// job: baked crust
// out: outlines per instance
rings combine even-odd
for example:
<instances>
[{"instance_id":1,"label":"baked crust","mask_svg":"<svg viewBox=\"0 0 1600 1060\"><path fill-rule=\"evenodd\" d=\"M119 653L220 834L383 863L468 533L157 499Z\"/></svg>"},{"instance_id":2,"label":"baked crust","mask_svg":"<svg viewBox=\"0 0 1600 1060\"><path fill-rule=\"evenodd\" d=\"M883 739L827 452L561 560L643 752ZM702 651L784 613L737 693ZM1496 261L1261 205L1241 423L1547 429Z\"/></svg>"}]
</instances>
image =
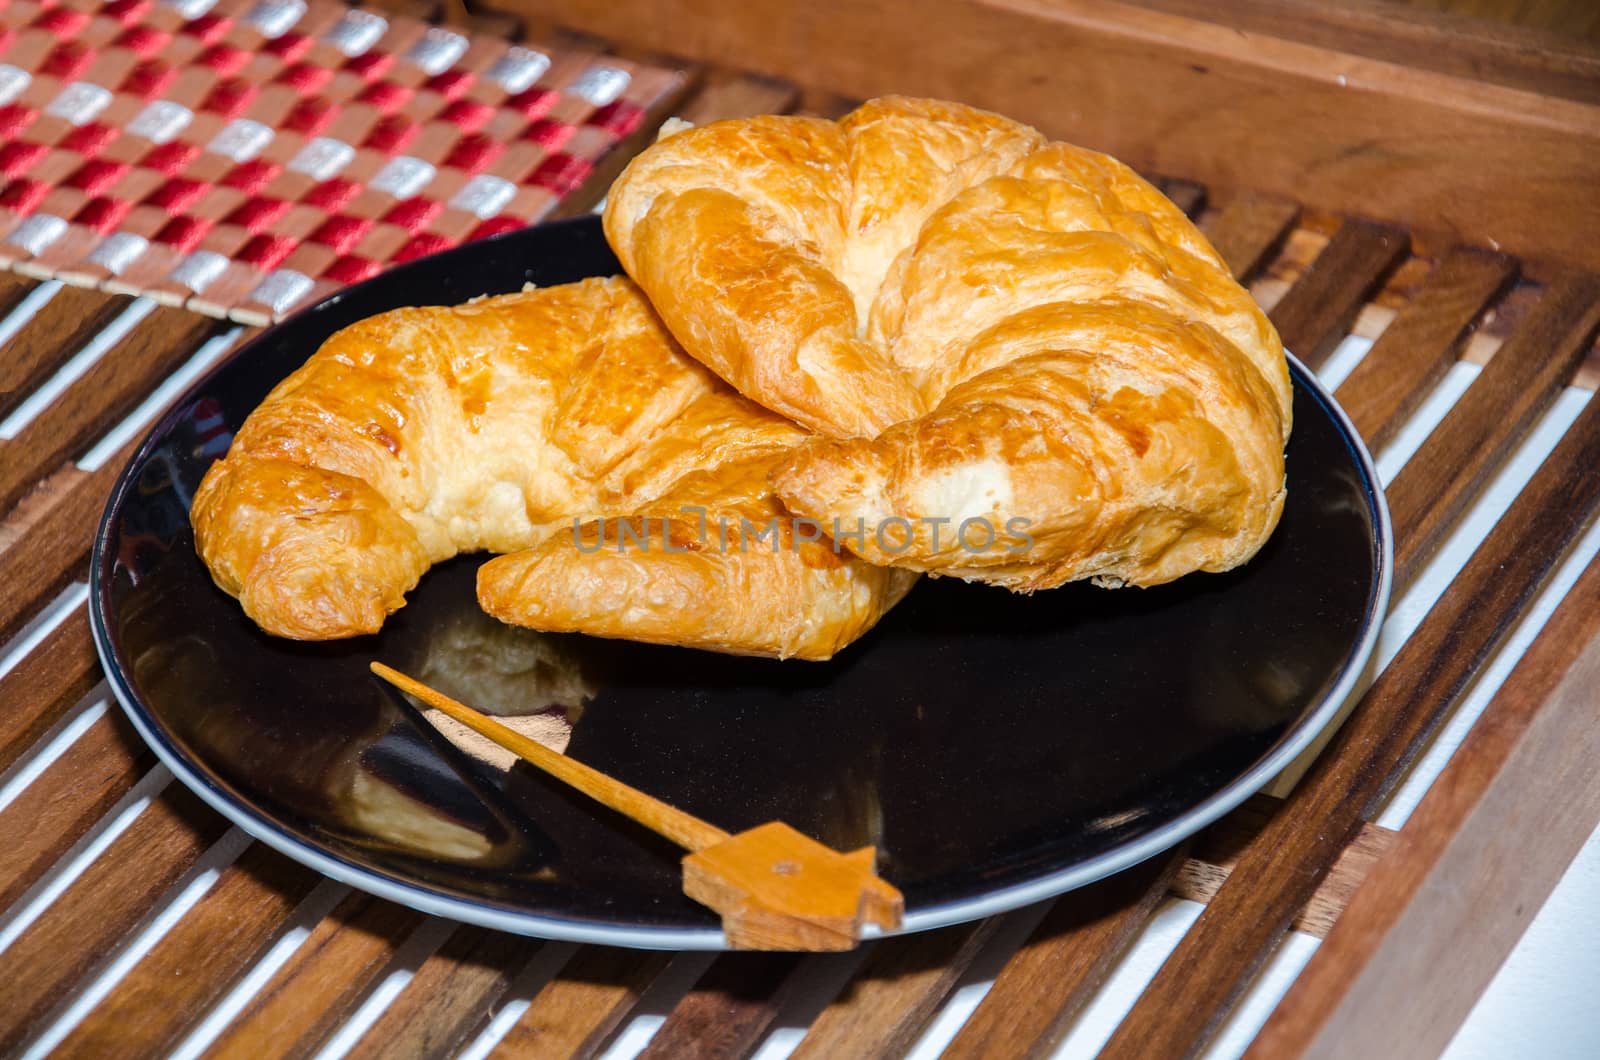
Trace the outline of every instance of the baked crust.
<instances>
[{"instance_id":1,"label":"baked crust","mask_svg":"<svg viewBox=\"0 0 1600 1060\"><path fill-rule=\"evenodd\" d=\"M269 634L317 641L376 632L430 565L462 552L522 553L486 564L479 576L480 603L502 620L541 629L571 630L749 654L824 658L862 633L909 588L910 579L847 555L819 564L813 552L703 548L668 552L658 535L622 552L579 550L573 520L612 520L645 512L682 520L681 505L748 514L778 509L766 476L808 433L738 395L679 350L631 281L599 279L441 308L404 308L362 321L334 335L250 415L225 458L208 470L191 507L197 548L216 581Z\"/></svg>"},{"instance_id":2,"label":"baked crust","mask_svg":"<svg viewBox=\"0 0 1600 1060\"><path fill-rule=\"evenodd\" d=\"M1149 183L1112 158L1045 139L1031 128L961 105L892 97L869 102L837 123L803 117L727 121L671 134L632 162L607 198L606 232L619 257L688 351L747 396L821 432L772 469L778 495L790 509L825 525L867 530L840 540L872 562L995 583L1026 592L1088 577L1106 584L1155 585L1194 570L1226 570L1250 559L1270 535L1282 510L1292 391L1281 343L1266 318L1190 221Z\"/></svg>"}]
</instances>

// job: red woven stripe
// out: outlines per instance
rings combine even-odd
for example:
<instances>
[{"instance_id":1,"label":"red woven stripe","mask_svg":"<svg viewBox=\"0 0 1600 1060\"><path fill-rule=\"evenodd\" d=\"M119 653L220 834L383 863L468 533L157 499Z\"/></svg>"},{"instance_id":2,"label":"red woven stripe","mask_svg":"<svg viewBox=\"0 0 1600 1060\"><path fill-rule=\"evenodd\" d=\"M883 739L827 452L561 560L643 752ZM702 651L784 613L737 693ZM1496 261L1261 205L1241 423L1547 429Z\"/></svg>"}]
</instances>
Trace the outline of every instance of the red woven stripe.
<instances>
[{"instance_id":1,"label":"red woven stripe","mask_svg":"<svg viewBox=\"0 0 1600 1060\"><path fill-rule=\"evenodd\" d=\"M467 71L452 69L434 76L424 83L424 88L452 101L461 97L471 86L475 79L475 75Z\"/></svg>"},{"instance_id":2,"label":"red woven stripe","mask_svg":"<svg viewBox=\"0 0 1600 1060\"><path fill-rule=\"evenodd\" d=\"M284 63L293 63L300 59L313 43L313 39L305 34L289 32L267 43L264 49L268 53L278 56Z\"/></svg>"},{"instance_id":3,"label":"red woven stripe","mask_svg":"<svg viewBox=\"0 0 1600 1060\"><path fill-rule=\"evenodd\" d=\"M74 129L61 139L58 145L60 149L76 153L88 157L95 157L120 136L120 129L109 125L98 123L89 123Z\"/></svg>"},{"instance_id":4,"label":"red woven stripe","mask_svg":"<svg viewBox=\"0 0 1600 1060\"><path fill-rule=\"evenodd\" d=\"M186 253L195 249L213 225L210 221L192 217L174 217L163 225L153 238L157 242L171 246L182 252Z\"/></svg>"},{"instance_id":5,"label":"red woven stripe","mask_svg":"<svg viewBox=\"0 0 1600 1060\"><path fill-rule=\"evenodd\" d=\"M415 197L397 203L386 212L381 219L386 223L399 226L414 234L421 232L444 208L443 202L423 197Z\"/></svg>"},{"instance_id":6,"label":"red woven stripe","mask_svg":"<svg viewBox=\"0 0 1600 1060\"><path fill-rule=\"evenodd\" d=\"M92 18L88 13L67 8L58 7L43 12L34 19L32 25L59 37L70 37L75 35L88 25Z\"/></svg>"},{"instance_id":7,"label":"red woven stripe","mask_svg":"<svg viewBox=\"0 0 1600 1060\"><path fill-rule=\"evenodd\" d=\"M12 141L0 146L0 175L10 178L25 172L40 160L48 151L47 146L21 141Z\"/></svg>"},{"instance_id":8,"label":"red woven stripe","mask_svg":"<svg viewBox=\"0 0 1600 1060\"><path fill-rule=\"evenodd\" d=\"M251 238L237 254L238 260L264 271L275 268L295 248L296 240L283 235L256 235Z\"/></svg>"},{"instance_id":9,"label":"red woven stripe","mask_svg":"<svg viewBox=\"0 0 1600 1060\"><path fill-rule=\"evenodd\" d=\"M444 160L443 165L475 173L486 167L505 151L505 145L481 133L475 133L464 137L454 146Z\"/></svg>"},{"instance_id":10,"label":"red woven stripe","mask_svg":"<svg viewBox=\"0 0 1600 1060\"><path fill-rule=\"evenodd\" d=\"M330 247L337 253L343 255L353 248L371 228L373 224L371 220L347 216L334 216L324 221L309 237L309 241Z\"/></svg>"},{"instance_id":11,"label":"red woven stripe","mask_svg":"<svg viewBox=\"0 0 1600 1060\"><path fill-rule=\"evenodd\" d=\"M0 191L0 207L4 207L24 216L32 213L49 193L51 185L26 178L15 178L7 183Z\"/></svg>"},{"instance_id":12,"label":"red woven stripe","mask_svg":"<svg viewBox=\"0 0 1600 1060\"><path fill-rule=\"evenodd\" d=\"M139 165L169 175L176 175L184 169L203 152L201 147L180 141L173 141L166 144L156 146L141 159Z\"/></svg>"},{"instance_id":13,"label":"red woven stripe","mask_svg":"<svg viewBox=\"0 0 1600 1060\"><path fill-rule=\"evenodd\" d=\"M564 196L579 187L592 171L593 165L585 159L558 153L546 159L532 174L531 182Z\"/></svg>"},{"instance_id":14,"label":"red woven stripe","mask_svg":"<svg viewBox=\"0 0 1600 1060\"><path fill-rule=\"evenodd\" d=\"M65 184L82 190L92 196L103 195L130 171L131 167L126 164L94 159L83 164L66 179Z\"/></svg>"},{"instance_id":15,"label":"red woven stripe","mask_svg":"<svg viewBox=\"0 0 1600 1060\"><path fill-rule=\"evenodd\" d=\"M420 131L420 125L403 116L388 114L377 121L363 142L362 146L387 155L399 154L413 141Z\"/></svg>"},{"instance_id":16,"label":"red woven stripe","mask_svg":"<svg viewBox=\"0 0 1600 1060\"><path fill-rule=\"evenodd\" d=\"M355 98L360 102L368 104L387 114L393 113L405 105L414 96L414 90L408 87L385 81L380 81L367 85Z\"/></svg>"},{"instance_id":17,"label":"red woven stripe","mask_svg":"<svg viewBox=\"0 0 1600 1060\"><path fill-rule=\"evenodd\" d=\"M215 69L221 76L228 77L234 75L248 63L250 55L246 50L224 44L217 44L209 47L195 58L195 63Z\"/></svg>"},{"instance_id":18,"label":"red woven stripe","mask_svg":"<svg viewBox=\"0 0 1600 1060\"><path fill-rule=\"evenodd\" d=\"M335 283L344 284L354 283L369 278L381 270L378 263L368 259L354 256L343 256L338 258L324 271L323 276Z\"/></svg>"},{"instance_id":19,"label":"red woven stripe","mask_svg":"<svg viewBox=\"0 0 1600 1060\"><path fill-rule=\"evenodd\" d=\"M530 120L541 118L548 113L559 98L559 94L551 90L534 87L507 98L504 102L503 106L520 113Z\"/></svg>"},{"instance_id":20,"label":"red woven stripe","mask_svg":"<svg viewBox=\"0 0 1600 1060\"><path fill-rule=\"evenodd\" d=\"M242 227L253 234L261 233L272 226L290 207L291 203L285 200L269 198L252 198L233 210L224 218L223 223Z\"/></svg>"},{"instance_id":21,"label":"red woven stripe","mask_svg":"<svg viewBox=\"0 0 1600 1060\"><path fill-rule=\"evenodd\" d=\"M172 34L147 26L137 25L128 28L112 41L113 46L120 47L147 59L153 57L172 41Z\"/></svg>"},{"instance_id":22,"label":"red woven stripe","mask_svg":"<svg viewBox=\"0 0 1600 1060\"><path fill-rule=\"evenodd\" d=\"M615 135L619 139L632 133L640 127L646 116L645 109L632 101L619 99L596 110L587 120L587 124L603 128Z\"/></svg>"},{"instance_id":23,"label":"red woven stripe","mask_svg":"<svg viewBox=\"0 0 1600 1060\"><path fill-rule=\"evenodd\" d=\"M391 68L395 60L392 55L378 51L370 51L361 55L349 58L343 63L343 69L370 81L379 78Z\"/></svg>"},{"instance_id":24,"label":"red woven stripe","mask_svg":"<svg viewBox=\"0 0 1600 1060\"><path fill-rule=\"evenodd\" d=\"M185 24L181 29L182 33L196 38L208 45L216 43L227 33L232 24L232 19L213 13L201 16Z\"/></svg>"},{"instance_id":25,"label":"red woven stripe","mask_svg":"<svg viewBox=\"0 0 1600 1060\"><path fill-rule=\"evenodd\" d=\"M97 197L90 200L84 204L73 218L73 222L93 229L103 234L110 234L120 225L134 204L130 201L106 197Z\"/></svg>"},{"instance_id":26,"label":"red woven stripe","mask_svg":"<svg viewBox=\"0 0 1600 1060\"><path fill-rule=\"evenodd\" d=\"M125 25L131 24L144 16L151 6L148 0L114 0L103 7L101 13L105 16Z\"/></svg>"},{"instance_id":27,"label":"red woven stripe","mask_svg":"<svg viewBox=\"0 0 1600 1060\"><path fill-rule=\"evenodd\" d=\"M334 178L320 183L303 196L302 201L306 204L331 213L339 211L361 191L361 185L342 178Z\"/></svg>"},{"instance_id":28,"label":"red woven stripe","mask_svg":"<svg viewBox=\"0 0 1600 1060\"><path fill-rule=\"evenodd\" d=\"M173 178L166 181L146 198L146 202L163 210L173 214L183 213L203 196L208 189L208 185L197 181L184 178Z\"/></svg>"},{"instance_id":29,"label":"red woven stripe","mask_svg":"<svg viewBox=\"0 0 1600 1060\"><path fill-rule=\"evenodd\" d=\"M436 234L421 234L411 238L394 257L397 262L404 262L446 249L452 245L449 240Z\"/></svg>"},{"instance_id":30,"label":"red woven stripe","mask_svg":"<svg viewBox=\"0 0 1600 1060\"><path fill-rule=\"evenodd\" d=\"M477 132L494 116L495 109L489 105L469 100L458 100L446 106L440 113L438 119L453 125L468 133Z\"/></svg>"},{"instance_id":31,"label":"red woven stripe","mask_svg":"<svg viewBox=\"0 0 1600 1060\"><path fill-rule=\"evenodd\" d=\"M290 131L299 133L308 138L315 136L325 129L335 118L339 111L337 105L325 98L310 97L298 101L290 110L283 120L282 127Z\"/></svg>"},{"instance_id":32,"label":"red woven stripe","mask_svg":"<svg viewBox=\"0 0 1600 1060\"><path fill-rule=\"evenodd\" d=\"M16 139L37 117L37 112L20 104L10 104L0 108L0 140Z\"/></svg>"},{"instance_id":33,"label":"red woven stripe","mask_svg":"<svg viewBox=\"0 0 1600 1060\"><path fill-rule=\"evenodd\" d=\"M65 40L60 42L49 52L39 68L41 73L65 81L76 80L95 58L95 51L87 45L77 41Z\"/></svg>"},{"instance_id":34,"label":"red woven stripe","mask_svg":"<svg viewBox=\"0 0 1600 1060\"><path fill-rule=\"evenodd\" d=\"M257 194L282 172L282 167L261 159L256 159L246 162L237 164L222 177L221 182L224 186L235 188L252 195Z\"/></svg>"},{"instance_id":35,"label":"red woven stripe","mask_svg":"<svg viewBox=\"0 0 1600 1060\"><path fill-rule=\"evenodd\" d=\"M153 99L161 95L177 77L177 70L160 59L147 58L134 66L118 88L119 92L145 99Z\"/></svg>"},{"instance_id":36,"label":"red woven stripe","mask_svg":"<svg viewBox=\"0 0 1600 1060\"><path fill-rule=\"evenodd\" d=\"M573 126L560 122L542 119L534 122L523 131L522 138L542 145L549 151L557 151L569 140L575 131Z\"/></svg>"},{"instance_id":37,"label":"red woven stripe","mask_svg":"<svg viewBox=\"0 0 1600 1060\"><path fill-rule=\"evenodd\" d=\"M487 220L478 225L467 237L466 241L470 242L518 230L526 226L526 221L507 215L502 215Z\"/></svg>"},{"instance_id":38,"label":"red woven stripe","mask_svg":"<svg viewBox=\"0 0 1600 1060\"><path fill-rule=\"evenodd\" d=\"M217 114L226 119L233 119L244 113L260 92L260 86L252 82L238 78L223 78L215 83L200 104L200 110Z\"/></svg>"},{"instance_id":39,"label":"red woven stripe","mask_svg":"<svg viewBox=\"0 0 1600 1060\"><path fill-rule=\"evenodd\" d=\"M310 96L320 91L333 77L334 71L330 69L310 63L295 63L280 71L273 81L291 86L303 95Z\"/></svg>"}]
</instances>

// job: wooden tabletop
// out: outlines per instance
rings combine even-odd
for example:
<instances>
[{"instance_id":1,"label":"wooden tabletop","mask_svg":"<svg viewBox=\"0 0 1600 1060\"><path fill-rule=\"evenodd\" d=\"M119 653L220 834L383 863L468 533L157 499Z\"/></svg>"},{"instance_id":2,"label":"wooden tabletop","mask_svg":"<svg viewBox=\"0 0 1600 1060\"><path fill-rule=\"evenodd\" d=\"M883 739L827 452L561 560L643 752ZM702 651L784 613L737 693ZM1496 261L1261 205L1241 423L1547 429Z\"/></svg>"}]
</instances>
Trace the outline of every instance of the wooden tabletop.
<instances>
[{"instance_id":1,"label":"wooden tabletop","mask_svg":"<svg viewBox=\"0 0 1600 1060\"><path fill-rule=\"evenodd\" d=\"M1442 1048L1600 815L1600 733L1591 690L1600 674L1600 562L1573 550L1600 514L1600 354L1600 273L1554 254L1513 257L1477 240L1273 191L1203 183L1159 171L1151 175L1201 225L1298 354L1324 377L1380 459L1396 528L1398 585L1375 672L1320 755L1184 847L1092 887L994 919L870 944L850 955L670 954L542 942L440 920L324 879L234 829L156 763L112 702L89 640L84 579L90 538L113 480L160 409L252 329L204 313L50 279L0 273L0 856L0 1053L32 1055L522 1055L807 1056L899 1056L914 1047L953 1056L1015 1056L1100 1047L1082 1036L1087 1012L1106 1027L1105 1056L1186 1056L1213 1042L1260 1057L1350 1051L1423 1056ZM849 101L764 75L740 74L690 58L671 110L691 119L798 109L832 114ZM1526 647L1410 815L1395 829L1375 823L1413 763L1513 642ZM1284 952L1305 964L1281 998L1259 995L1261 969ZM620 144L572 201L594 203L637 140ZM1170 940L1143 984L1123 960L1157 936ZM1557 594L1534 636L1520 627L1545 591Z\"/></svg>"}]
</instances>

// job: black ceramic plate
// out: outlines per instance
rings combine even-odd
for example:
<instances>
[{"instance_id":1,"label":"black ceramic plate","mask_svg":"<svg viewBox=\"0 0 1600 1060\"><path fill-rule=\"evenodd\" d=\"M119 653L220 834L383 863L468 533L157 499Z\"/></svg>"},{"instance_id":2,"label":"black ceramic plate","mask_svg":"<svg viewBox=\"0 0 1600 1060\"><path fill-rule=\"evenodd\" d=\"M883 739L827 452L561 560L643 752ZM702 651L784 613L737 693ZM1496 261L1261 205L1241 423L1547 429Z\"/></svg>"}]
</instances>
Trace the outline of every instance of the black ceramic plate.
<instances>
[{"instance_id":1,"label":"black ceramic plate","mask_svg":"<svg viewBox=\"0 0 1600 1060\"><path fill-rule=\"evenodd\" d=\"M367 675L369 659L456 678L452 687L470 702L521 693L544 702L587 699L567 750L577 758L734 832L776 818L842 848L877 843L883 874L906 894L908 931L977 918L1081 885L1150 856L1219 816L1266 782L1313 739L1352 688L1375 640L1390 581L1387 520L1370 461L1341 413L1298 364L1288 506L1273 539L1245 569L1142 591L1070 586L1025 598L985 586L927 579L869 635L828 664L741 659L687 650L513 630L481 615L473 600L474 556L434 569L378 637L307 645L262 636L196 560L187 515L193 488L233 431L269 390L340 326L398 305L440 304L615 271L597 221L585 219L511 234L413 263L350 289L262 334L199 383L152 431L117 485L96 540L93 631L114 690L144 737L181 780L251 834L331 876L424 910L522 933L635 946L718 948L724 943L713 916L682 896L675 848L520 766L503 774L459 752Z\"/></svg>"}]
</instances>

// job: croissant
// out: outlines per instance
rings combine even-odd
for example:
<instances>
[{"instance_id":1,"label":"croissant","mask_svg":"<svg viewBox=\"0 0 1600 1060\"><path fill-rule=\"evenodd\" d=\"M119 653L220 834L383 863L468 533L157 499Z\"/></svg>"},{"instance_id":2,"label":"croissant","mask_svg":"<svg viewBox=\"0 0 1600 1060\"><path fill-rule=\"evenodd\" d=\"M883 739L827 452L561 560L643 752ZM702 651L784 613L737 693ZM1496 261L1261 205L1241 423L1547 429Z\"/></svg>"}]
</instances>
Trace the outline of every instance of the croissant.
<instances>
[{"instance_id":1,"label":"croissant","mask_svg":"<svg viewBox=\"0 0 1600 1060\"><path fill-rule=\"evenodd\" d=\"M1281 342L1265 317L1189 219L1131 169L1106 156L1046 139L1029 127L962 105L903 98L871 100L836 123L812 118L769 117L723 122L670 134L632 161L610 192L603 222L612 247L686 350L748 397L819 432L775 465L771 481L786 507L829 528L836 540L874 563L1034 590L1086 578L1107 585L1154 585L1196 570L1223 571L1250 559L1272 533L1284 505L1284 448L1290 427L1292 392Z\"/></svg>"},{"instance_id":2,"label":"croissant","mask_svg":"<svg viewBox=\"0 0 1600 1060\"><path fill-rule=\"evenodd\" d=\"M198 550L214 579L268 633L299 639L331 639L375 632L431 565L465 551L512 553L480 569L480 603L508 622L752 654L824 658L865 631L908 589L915 574L886 571L812 540L782 550L721 548L714 538L686 540L683 523L728 516L774 508L766 473L807 436L802 428L741 398L676 347L636 287L625 279L599 279L441 308L401 309L363 320L335 334L248 417L225 458L210 467L190 511ZM633 540L626 551L581 550L572 530L575 519L599 527L652 506L680 541L670 552L659 538Z\"/></svg>"}]
</instances>

